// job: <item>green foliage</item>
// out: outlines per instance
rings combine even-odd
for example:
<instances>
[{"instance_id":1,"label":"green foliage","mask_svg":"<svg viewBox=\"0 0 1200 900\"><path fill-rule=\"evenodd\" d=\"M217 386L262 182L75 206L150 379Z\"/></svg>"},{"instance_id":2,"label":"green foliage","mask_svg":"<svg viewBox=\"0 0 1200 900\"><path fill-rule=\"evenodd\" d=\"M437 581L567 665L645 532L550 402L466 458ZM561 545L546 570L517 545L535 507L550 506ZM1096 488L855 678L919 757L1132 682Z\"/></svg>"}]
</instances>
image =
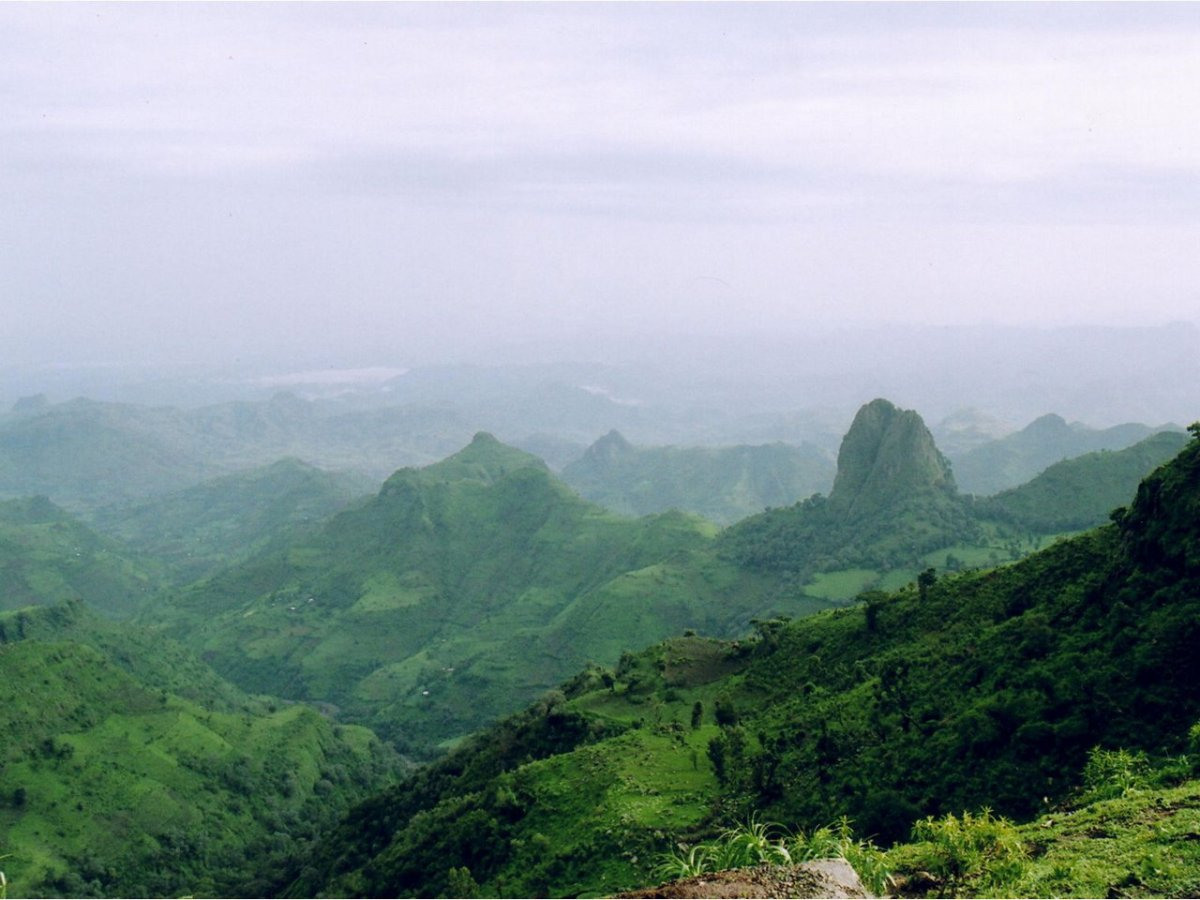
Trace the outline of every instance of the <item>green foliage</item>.
<instances>
[{"instance_id":1,"label":"green foliage","mask_svg":"<svg viewBox=\"0 0 1200 900\"><path fill-rule=\"evenodd\" d=\"M217 670L247 690L335 704L347 720L368 724L414 758L435 759L462 736L530 702L595 659L611 665L623 650L694 627L716 634L736 634L756 613L803 613L829 604L802 597L779 597L766 580L710 558L714 525L675 512L639 520L622 519L576 497L535 458L482 434L463 451L431 467L397 471L376 497L336 516L319 532L281 551L264 553L159 605L149 618L209 657Z\"/></svg>"},{"instance_id":2,"label":"green foliage","mask_svg":"<svg viewBox=\"0 0 1200 900\"><path fill-rule=\"evenodd\" d=\"M1028 482L980 502L977 507L979 514L1000 520L1014 527L1044 534L1081 530L1103 524L1113 508L1126 503L1142 479L1155 468L1176 455L1187 442L1186 436L1176 432L1160 432L1122 450L1102 450L1054 463Z\"/></svg>"},{"instance_id":3,"label":"green foliage","mask_svg":"<svg viewBox=\"0 0 1200 900\"><path fill-rule=\"evenodd\" d=\"M985 809L976 814L964 811L960 818L950 813L940 818L927 817L914 824L913 839L918 845L910 850L909 863L930 873L943 884L946 891L952 893L969 881L985 888L1009 884L1017 880L1025 871L1028 855L1018 830L1008 820L993 816L990 810Z\"/></svg>"},{"instance_id":4,"label":"green foliage","mask_svg":"<svg viewBox=\"0 0 1200 900\"><path fill-rule=\"evenodd\" d=\"M1146 772L1146 788L1106 799L1087 799L1080 805L1054 809L1015 830L1007 840L1019 842L1027 857L1010 865L976 867L974 874L965 874L953 885L941 880L929 882L932 844L907 844L894 847L887 853L887 862L894 868L902 896L934 891L964 896L1022 897L1193 896L1200 885L1200 850L1194 837L1200 828L1200 781L1180 778L1174 763L1152 763Z\"/></svg>"},{"instance_id":5,"label":"green foliage","mask_svg":"<svg viewBox=\"0 0 1200 900\"><path fill-rule=\"evenodd\" d=\"M284 459L267 466L217 478L184 490L128 506L108 506L95 515L96 526L167 567L175 583L191 582L296 537L316 526L371 489L375 484L364 476L326 472L295 459Z\"/></svg>"},{"instance_id":6,"label":"green foliage","mask_svg":"<svg viewBox=\"0 0 1200 900\"><path fill-rule=\"evenodd\" d=\"M843 817L835 824L822 826L806 833L802 828L788 838L789 851L795 863L825 858L844 858L852 866L867 890L878 896L886 895L889 887L891 872L884 852L871 841L855 838L849 818Z\"/></svg>"},{"instance_id":7,"label":"green foliage","mask_svg":"<svg viewBox=\"0 0 1200 900\"><path fill-rule=\"evenodd\" d=\"M1187 746L1188 752L1192 757L1198 767L1200 767L1200 722L1196 722L1188 729L1187 738Z\"/></svg>"},{"instance_id":8,"label":"green foliage","mask_svg":"<svg viewBox=\"0 0 1200 900\"><path fill-rule=\"evenodd\" d=\"M1147 786L1150 766L1146 754L1141 751L1129 751L1122 748L1111 750L1096 747L1089 752L1083 775L1086 799L1092 801L1124 796L1130 792Z\"/></svg>"},{"instance_id":9,"label":"green foliage","mask_svg":"<svg viewBox=\"0 0 1200 900\"><path fill-rule=\"evenodd\" d=\"M71 600L83 600L97 610L115 618L129 618L149 600L160 585L160 577L155 568L112 540L97 534L43 496L0 502L0 611L30 606L49 606Z\"/></svg>"},{"instance_id":10,"label":"green foliage","mask_svg":"<svg viewBox=\"0 0 1200 900\"><path fill-rule=\"evenodd\" d=\"M463 866L458 868L453 867L449 870L447 878L448 892L446 896L457 898L474 898L479 897L479 886L472 876L469 868Z\"/></svg>"},{"instance_id":11,"label":"green foliage","mask_svg":"<svg viewBox=\"0 0 1200 900\"><path fill-rule=\"evenodd\" d=\"M954 458L955 475L963 490L979 496L992 495L1021 485L1062 461L1101 451L1121 451L1152 436L1154 429L1143 425L1125 424L1097 431L1078 424L1069 424L1058 415L1051 414L1039 418L1020 431L990 442ZM1136 482L1127 486L1126 496L1134 486ZM1072 507L1077 501L1067 500ZM1057 495L1054 499L1067 499ZM1116 502L1124 502L1124 496Z\"/></svg>"},{"instance_id":12,"label":"green foliage","mask_svg":"<svg viewBox=\"0 0 1200 900\"><path fill-rule=\"evenodd\" d=\"M1200 442L1148 478L1120 522L1051 546L1010 567L938 577L922 601L917 584L874 597L872 630L864 608L835 609L766 629L749 639L723 646L680 638L623 657L611 683L576 692L561 707L587 721L625 726L624 732L529 762L498 760L481 749L504 739L487 733L434 782L392 798L397 815L370 840L378 849L351 860L339 849L327 858L332 880L303 882L304 894L319 890L425 894L443 890L414 873L433 827L448 827L469 809L495 820L500 849L480 867L467 863L485 892L582 893L633 888L650 876L648 858L682 842L681 868L708 856L687 849L752 813L808 831L846 815L875 840L892 844L922 820L921 865L939 867L939 886L1004 893L1001 882L1027 884L1037 860L1022 860L1006 820L1035 816L1078 795L1088 751L1099 745L1154 756L1178 755L1200 713L1195 645L1200 614ZM686 728L696 700L715 710L717 698L737 706L737 725ZM1157 850L1142 855L1143 882L1156 885L1182 865ZM501 769L479 781L472 773L474 760L494 759ZM451 845L440 842L435 872L457 863ZM365 846L348 825L338 847ZM1102 803L1132 803L1144 792L1126 792ZM548 853L535 849L537 833L551 839ZM714 766L694 764L711 746ZM1186 776L1189 767L1172 762L1173 779ZM995 813L960 815L987 806Z\"/></svg>"},{"instance_id":13,"label":"green foliage","mask_svg":"<svg viewBox=\"0 0 1200 900\"><path fill-rule=\"evenodd\" d=\"M0 644L0 732L10 737L0 749L0 831L13 854L6 873L21 894L153 896L186 892L237 895L271 893L270 872L306 848L320 829L332 825L350 804L381 788L398 770L396 755L361 728L336 728L312 710L290 705L270 713L266 703L236 691L168 641L145 639L125 626L97 621L77 607L32 610L25 619L25 636ZM0 617L0 625L11 635L10 624L21 612ZM168 689L186 681L191 700Z\"/></svg>"},{"instance_id":14,"label":"green foliage","mask_svg":"<svg viewBox=\"0 0 1200 900\"><path fill-rule=\"evenodd\" d=\"M661 856L652 873L661 881L678 879L714 872L763 865L787 865L819 859L844 858L850 863L870 891L880 895L886 890L889 874L882 851L871 843L854 839L848 820L843 820L835 826L824 826L807 833L802 830L793 832L776 823L765 823L752 816L747 822L724 830L716 838L689 846L682 843Z\"/></svg>"}]
</instances>

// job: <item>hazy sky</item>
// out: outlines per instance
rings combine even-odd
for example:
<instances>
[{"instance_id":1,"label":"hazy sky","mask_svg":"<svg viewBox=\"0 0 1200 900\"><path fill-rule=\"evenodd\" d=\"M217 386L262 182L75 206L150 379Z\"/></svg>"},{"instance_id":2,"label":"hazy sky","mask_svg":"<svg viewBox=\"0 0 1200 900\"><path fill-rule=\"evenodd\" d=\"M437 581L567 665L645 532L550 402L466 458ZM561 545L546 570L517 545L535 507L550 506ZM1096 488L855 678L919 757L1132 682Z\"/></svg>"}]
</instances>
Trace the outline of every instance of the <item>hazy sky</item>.
<instances>
[{"instance_id":1,"label":"hazy sky","mask_svg":"<svg viewBox=\"0 0 1200 900\"><path fill-rule=\"evenodd\" d=\"M387 365L459 353L472 342L605 331L794 332L832 321L1124 323L1196 319L1200 308L1200 5L708 4L0 4L0 355L10 364L145 359L332 358Z\"/></svg>"}]
</instances>

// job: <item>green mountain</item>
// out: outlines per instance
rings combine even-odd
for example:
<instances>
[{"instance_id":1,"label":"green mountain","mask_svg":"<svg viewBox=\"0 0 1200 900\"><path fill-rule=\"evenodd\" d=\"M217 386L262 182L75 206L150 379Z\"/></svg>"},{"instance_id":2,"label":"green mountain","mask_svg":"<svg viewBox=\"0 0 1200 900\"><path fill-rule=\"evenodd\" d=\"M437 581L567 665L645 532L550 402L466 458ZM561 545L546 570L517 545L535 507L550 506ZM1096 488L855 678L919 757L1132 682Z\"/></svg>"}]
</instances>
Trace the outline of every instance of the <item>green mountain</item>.
<instances>
[{"instance_id":1,"label":"green mountain","mask_svg":"<svg viewBox=\"0 0 1200 900\"><path fill-rule=\"evenodd\" d=\"M167 565L177 583L194 581L295 536L301 529L314 527L371 490L372 482L362 475L327 472L294 459L285 459L266 466L207 481L199 485L130 506L104 508L94 515L96 527L122 540L132 548Z\"/></svg>"},{"instance_id":2,"label":"green mountain","mask_svg":"<svg viewBox=\"0 0 1200 900\"><path fill-rule=\"evenodd\" d=\"M473 432L453 410L407 406L355 409L332 403L310 402L284 392L265 402L233 402L192 409L141 406L79 399L60 404L26 403L0 418L0 497L42 494L74 512L88 514L113 506L127 507L152 497L177 492L215 478L294 456L326 469L353 470L380 480L400 465L431 462L449 453Z\"/></svg>"},{"instance_id":3,"label":"green mountain","mask_svg":"<svg viewBox=\"0 0 1200 900\"><path fill-rule=\"evenodd\" d=\"M1056 462L1101 450L1121 450L1141 441L1158 431L1169 430L1182 431L1175 427L1153 428L1139 424L1129 423L1098 430L1076 423L1068 424L1060 415L1048 414L1037 419L1020 431L981 445L952 457L955 475L963 491L980 496L991 495L1023 484Z\"/></svg>"},{"instance_id":4,"label":"green mountain","mask_svg":"<svg viewBox=\"0 0 1200 900\"><path fill-rule=\"evenodd\" d=\"M270 703L243 695L173 643L91 617L79 603L0 614L0 790L0 844L10 891L16 896L255 896L268 891L262 875L305 849L323 825L331 825L349 805L380 789L397 773L396 755L364 729L334 726L309 708Z\"/></svg>"},{"instance_id":5,"label":"green mountain","mask_svg":"<svg viewBox=\"0 0 1200 900\"><path fill-rule=\"evenodd\" d=\"M675 509L696 513L720 524L729 524L770 507L791 504L810 495L828 490L834 474L834 466L824 453L811 445L797 447L779 443L766 445L713 448L684 448L672 447L634 448L615 430L596 441L581 458L563 468L561 478L584 497L622 514L643 515Z\"/></svg>"},{"instance_id":6,"label":"green mountain","mask_svg":"<svg viewBox=\"0 0 1200 900\"><path fill-rule=\"evenodd\" d=\"M1006 568L923 581L897 592L867 594L860 605L792 621L760 622L754 639L726 644L684 636L624 658L615 670L588 669L535 706L468 741L445 759L357 808L327 840L289 891L289 895L431 896L478 886L483 895L561 896L611 892L650 883L662 854L752 815L810 830L848 816L858 831L888 841L904 837L916 819L985 808L1007 816L1034 818L1094 781L1096 769L1120 793L1134 784L1137 754L1177 758L1200 716L1200 658L1192 651L1200 635L1200 422L1185 450L1142 482L1131 505L1108 525L1051 547ZM1155 883L1157 869L1192 846L1195 812L1160 832L1132 872L1104 885L1106 894ZM917 834L955 840L949 820ZM987 854L987 843L972 851L959 821L961 853ZM1044 877L1062 884L1071 866L1062 864ZM1178 764L1200 766L1200 754ZM1164 825L1170 807L1154 814Z\"/></svg>"},{"instance_id":7,"label":"green mountain","mask_svg":"<svg viewBox=\"0 0 1200 900\"><path fill-rule=\"evenodd\" d=\"M81 599L107 615L120 618L132 616L148 601L160 585L159 573L134 556L117 542L97 534L42 496L0 502L0 610L55 604L69 600Z\"/></svg>"},{"instance_id":8,"label":"green mountain","mask_svg":"<svg viewBox=\"0 0 1200 900\"><path fill-rule=\"evenodd\" d=\"M387 480L377 496L334 517L319 531L286 548L267 552L188 589L153 611L153 620L203 653L218 671L249 690L332 704L344 718L369 724L412 754L423 756L528 702L593 659L614 662L620 654L689 627L719 634L737 634L758 614L803 614L830 604L793 593L780 593L774 580L718 560L708 554L716 528L702 519L675 512L631 521L578 498L537 459L481 433L464 450L426 469L402 469Z\"/></svg>"},{"instance_id":9,"label":"green mountain","mask_svg":"<svg viewBox=\"0 0 1200 900\"><path fill-rule=\"evenodd\" d=\"M220 473L191 435L186 415L177 410L144 408L130 405L98 403L81 399L62 404L22 406L0 421L0 496L45 495L76 511L166 491Z\"/></svg>"},{"instance_id":10,"label":"green mountain","mask_svg":"<svg viewBox=\"0 0 1200 900\"><path fill-rule=\"evenodd\" d=\"M1172 431L1162 431L1123 450L1101 450L1054 464L1025 484L979 501L975 507L979 515L1004 521L1033 532L1048 534L1081 530L1103 523L1114 508L1124 503L1139 480L1159 465L1176 455L1187 443L1187 435Z\"/></svg>"},{"instance_id":11,"label":"green mountain","mask_svg":"<svg viewBox=\"0 0 1200 900\"><path fill-rule=\"evenodd\" d=\"M722 552L751 569L806 575L825 570L886 569L912 565L933 550L983 538L966 499L958 495L950 468L917 412L900 409L879 398L861 408L840 446L836 479L828 499L817 495L791 507L771 510L734 525L721 536Z\"/></svg>"}]
</instances>

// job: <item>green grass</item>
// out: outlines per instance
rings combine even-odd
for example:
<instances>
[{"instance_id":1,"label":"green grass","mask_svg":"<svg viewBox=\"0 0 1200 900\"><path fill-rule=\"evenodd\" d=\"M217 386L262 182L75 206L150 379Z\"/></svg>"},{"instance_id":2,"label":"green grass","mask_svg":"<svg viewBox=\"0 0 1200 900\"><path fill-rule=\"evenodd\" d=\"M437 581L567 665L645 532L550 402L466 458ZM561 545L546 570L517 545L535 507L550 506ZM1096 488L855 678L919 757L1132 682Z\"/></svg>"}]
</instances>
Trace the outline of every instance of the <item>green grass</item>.
<instances>
[{"instance_id":1,"label":"green grass","mask_svg":"<svg viewBox=\"0 0 1200 900\"><path fill-rule=\"evenodd\" d=\"M158 568L112 540L101 536L43 497L0 502L0 611L29 606L44 606L81 599L97 610L115 618L129 618L151 599L161 583L161 573Z\"/></svg>"},{"instance_id":2,"label":"green grass","mask_svg":"<svg viewBox=\"0 0 1200 900\"><path fill-rule=\"evenodd\" d=\"M9 858L5 866L12 889L20 895L43 893L75 895L233 894L264 889L268 858L293 852L352 802L381 786L395 770L394 756L365 729L334 726L310 709L246 697L164 644L125 638L121 627L50 609L29 612L26 638L0 644L0 732L8 736L0 751L0 829ZM189 681L192 700L168 690L176 682L155 676L168 673ZM93 630L92 647L69 639L74 633ZM32 635L56 631L62 639L48 642Z\"/></svg>"},{"instance_id":3,"label":"green grass","mask_svg":"<svg viewBox=\"0 0 1200 900\"><path fill-rule=\"evenodd\" d=\"M335 704L351 720L370 725L415 757L435 757L445 744L527 704L591 661L615 664L621 653L690 629L724 635L741 633L755 616L807 614L830 604L795 592L782 592L774 579L740 569L710 554L717 526L679 511L636 520L616 516L575 496L534 458L483 435L460 453L427 469L398 471L376 497L335 517L322 531L277 553L267 553L193 587L155 609L148 618L205 653L219 671L249 690Z\"/></svg>"},{"instance_id":4,"label":"green grass","mask_svg":"<svg viewBox=\"0 0 1200 900\"><path fill-rule=\"evenodd\" d=\"M313 528L357 498L368 493L376 484L361 476L323 471L294 459L284 459L270 465L218 478L186 489L133 504L108 506L94 515L95 525L138 551L159 561L177 584L194 581Z\"/></svg>"},{"instance_id":5,"label":"green grass","mask_svg":"<svg viewBox=\"0 0 1200 900\"><path fill-rule=\"evenodd\" d=\"M793 621L758 621L752 638L722 644L695 637L674 639L622 656L615 670L591 665L526 713L463 744L449 757L359 812L322 852L318 865L334 877L299 882L292 890L427 896L445 891L448 868L466 868L485 894L551 895L618 891L651 883L655 860L680 843L691 847L752 816L810 833L846 817L858 833L884 843L916 839L886 864L911 876L906 891L1014 895L1059 894L1071 872L1092 868L1078 889L1095 896L1193 891L1194 798L1163 794L1151 809L1129 807L1143 791L1174 791L1184 767L1175 764L1171 782L1151 779L1142 760L1179 753L1200 743L1197 658L1197 480L1200 440L1144 482L1131 506L1112 525L1056 543L1011 565L938 577ZM1038 849L1036 835L1069 816L1088 822L1083 807L1111 810L1113 837L1131 844L1097 849ZM353 856L366 827L383 853ZM1057 808L1042 823L1014 827ZM490 850L483 853L471 837L483 835ZM1078 843L1079 831L1069 831L1061 844ZM691 712L699 702L702 716L694 729Z\"/></svg>"},{"instance_id":6,"label":"green grass","mask_svg":"<svg viewBox=\"0 0 1200 900\"><path fill-rule=\"evenodd\" d=\"M1170 783L1129 788L1110 798L1076 802L1050 811L1025 824L997 823L985 815L950 816L920 824L911 842L896 846L887 853L887 862L901 884L942 895L973 897L1106 897L1194 896L1200 884L1200 781L1174 778Z\"/></svg>"}]
</instances>

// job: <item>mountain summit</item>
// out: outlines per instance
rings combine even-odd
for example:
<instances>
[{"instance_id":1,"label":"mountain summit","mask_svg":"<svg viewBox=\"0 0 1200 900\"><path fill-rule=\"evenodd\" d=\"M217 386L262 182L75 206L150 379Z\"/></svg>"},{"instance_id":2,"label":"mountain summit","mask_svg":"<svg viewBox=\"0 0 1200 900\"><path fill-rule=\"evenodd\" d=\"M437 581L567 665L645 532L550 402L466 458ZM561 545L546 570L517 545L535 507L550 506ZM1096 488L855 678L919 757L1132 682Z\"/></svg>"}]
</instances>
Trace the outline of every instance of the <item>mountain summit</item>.
<instances>
[{"instance_id":1,"label":"mountain summit","mask_svg":"<svg viewBox=\"0 0 1200 900\"><path fill-rule=\"evenodd\" d=\"M977 537L978 529L964 498L958 494L948 461L940 452L921 418L915 411L901 410L886 400L876 399L860 408L840 447L836 479L829 498L814 497L786 509L773 509L737 524L722 534L723 548L735 559L750 568L798 573L859 568L882 569L920 565L926 553Z\"/></svg>"},{"instance_id":2,"label":"mountain summit","mask_svg":"<svg viewBox=\"0 0 1200 900\"><path fill-rule=\"evenodd\" d=\"M911 410L900 410L886 399L876 399L860 409L840 446L837 473L829 499L830 513L844 521L854 521L875 515L894 506L905 496L933 489L955 494L956 490L949 462L938 450L931 434L919 414Z\"/></svg>"}]
</instances>

